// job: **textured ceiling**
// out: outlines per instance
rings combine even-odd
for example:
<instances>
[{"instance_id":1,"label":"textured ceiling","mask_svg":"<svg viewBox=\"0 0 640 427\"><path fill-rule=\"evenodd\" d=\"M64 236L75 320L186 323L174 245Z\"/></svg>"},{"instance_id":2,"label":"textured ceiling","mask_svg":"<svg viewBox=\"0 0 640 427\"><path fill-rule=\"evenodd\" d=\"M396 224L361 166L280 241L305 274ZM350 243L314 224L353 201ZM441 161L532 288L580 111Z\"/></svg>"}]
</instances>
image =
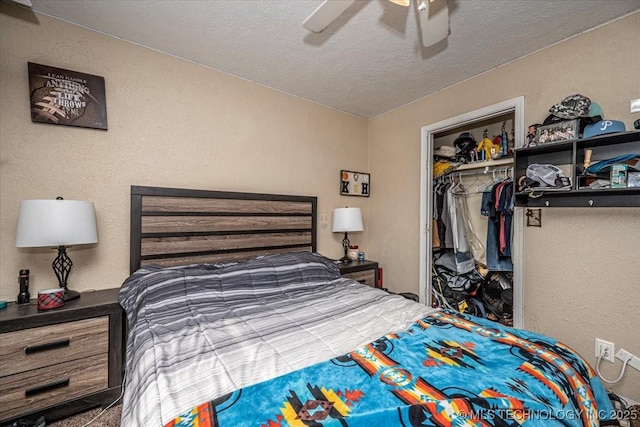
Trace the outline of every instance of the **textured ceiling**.
<instances>
[{"instance_id":1,"label":"textured ceiling","mask_svg":"<svg viewBox=\"0 0 640 427\"><path fill-rule=\"evenodd\" d=\"M640 9L640 0L448 0L451 33L448 39L429 48L421 48L415 9L402 7L385 0L357 1L321 34L313 34L302 28L302 22L320 4L320 0L32 0L34 10L114 36L364 118L372 118L505 63Z\"/></svg>"}]
</instances>

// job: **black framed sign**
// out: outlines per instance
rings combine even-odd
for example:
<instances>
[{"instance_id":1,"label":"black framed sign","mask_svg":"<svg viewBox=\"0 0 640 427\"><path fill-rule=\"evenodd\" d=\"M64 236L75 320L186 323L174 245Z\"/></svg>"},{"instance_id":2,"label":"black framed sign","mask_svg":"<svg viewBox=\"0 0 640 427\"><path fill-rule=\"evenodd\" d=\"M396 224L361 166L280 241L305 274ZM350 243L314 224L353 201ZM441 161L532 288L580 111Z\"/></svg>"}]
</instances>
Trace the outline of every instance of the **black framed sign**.
<instances>
[{"instance_id":1,"label":"black framed sign","mask_svg":"<svg viewBox=\"0 0 640 427\"><path fill-rule=\"evenodd\" d=\"M107 130L107 121L105 87L105 81L103 77L28 62L31 117L33 122L45 123Z\"/></svg>"},{"instance_id":2,"label":"black framed sign","mask_svg":"<svg viewBox=\"0 0 640 427\"><path fill-rule=\"evenodd\" d=\"M340 175L340 193L341 195L370 197L370 175L366 173L341 170Z\"/></svg>"},{"instance_id":3,"label":"black framed sign","mask_svg":"<svg viewBox=\"0 0 640 427\"><path fill-rule=\"evenodd\" d=\"M575 120L562 121L547 125L538 126L536 130L536 141L539 145L561 141L577 139L579 134L579 119L573 119Z\"/></svg>"}]
</instances>

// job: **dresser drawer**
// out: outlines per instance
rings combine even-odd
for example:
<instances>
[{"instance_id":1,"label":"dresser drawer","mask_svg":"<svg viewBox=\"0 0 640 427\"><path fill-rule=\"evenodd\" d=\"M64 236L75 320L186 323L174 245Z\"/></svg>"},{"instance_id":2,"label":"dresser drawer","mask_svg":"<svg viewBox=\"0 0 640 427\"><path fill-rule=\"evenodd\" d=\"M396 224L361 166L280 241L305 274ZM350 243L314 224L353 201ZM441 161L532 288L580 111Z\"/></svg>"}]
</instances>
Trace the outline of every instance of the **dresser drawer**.
<instances>
[{"instance_id":1,"label":"dresser drawer","mask_svg":"<svg viewBox=\"0 0 640 427\"><path fill-rule=\"evenodd\" d=\"M108 316L101 317L63 323L0 334L0 359L2 363L0 373L2 377L87 357L108 352L109 330L109 323Z\"/></svg>"},{"instance_id":2,"label":"dresser drawer","mask_svg":"<svg viewBox=\"0 0 640 427\"><path fill-rule=\"evenodd\" d=\"M348 273L343 274L342 276L365 284L374 287L376 286L375 279L375 269L365 270L356 272Z\"/></svg>"},{"instance_id":3,"label":"dresser drawer","mask_svg":"<svg viewBox=\"0 0 640 427\"><path fill-rule=\"evenodd\" d=\"M60 403L72 401L78 398L108 388L108 354L105 353L56 365L2 377L0 379L0 420L4 420L24 414L34 412Z\"/></svg>"}]
</instances>

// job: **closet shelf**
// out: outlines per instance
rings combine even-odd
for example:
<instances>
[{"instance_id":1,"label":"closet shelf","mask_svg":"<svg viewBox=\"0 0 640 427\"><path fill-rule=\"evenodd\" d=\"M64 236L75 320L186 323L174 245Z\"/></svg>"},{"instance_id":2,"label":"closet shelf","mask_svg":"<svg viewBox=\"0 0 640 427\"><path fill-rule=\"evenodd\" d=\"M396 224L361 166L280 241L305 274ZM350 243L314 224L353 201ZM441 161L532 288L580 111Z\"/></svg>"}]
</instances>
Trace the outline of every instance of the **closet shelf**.
<instances>
[{"instance_id":1,"label":"closet shelf","mask_svg":"<svg viewBox=\"0 0 640 427\"><path fill-rule=\"evenodd\" d=\"M454 170L456 171L481 169L486 168L491 168L506 165L511 165L515 162L513 157L508 157L506 158L502 158L494 160L480 161L461 165Z\"/></svg>"}]
</instances>

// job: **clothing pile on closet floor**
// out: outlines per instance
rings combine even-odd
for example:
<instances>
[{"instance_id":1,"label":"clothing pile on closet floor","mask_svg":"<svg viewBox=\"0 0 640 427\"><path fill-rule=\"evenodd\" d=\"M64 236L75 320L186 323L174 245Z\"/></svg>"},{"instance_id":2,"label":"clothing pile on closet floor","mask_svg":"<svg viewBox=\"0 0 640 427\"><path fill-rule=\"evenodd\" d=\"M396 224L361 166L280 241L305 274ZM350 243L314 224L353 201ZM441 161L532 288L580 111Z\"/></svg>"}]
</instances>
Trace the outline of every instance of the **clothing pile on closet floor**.
<instances>
[{"instance_id":1,"label":"clothing pile on closet floor","mask_svg":"<svg viewBox=\"0 0 640 427\"><path fill-rule=\"evenodd\" d=\"M434 185L433 234L434 257L432 279L433 300L437 305L497 321L507 325L513 325L513 290L511 248L513 230L512 223L514 203L513 181L509 179L499 179L482 194L482 201L479 214L487 217L486 242L479 239L470 220L466 199L467 192L460 182L453 179L439 181Z\"/></svg>"}]
</instances>

